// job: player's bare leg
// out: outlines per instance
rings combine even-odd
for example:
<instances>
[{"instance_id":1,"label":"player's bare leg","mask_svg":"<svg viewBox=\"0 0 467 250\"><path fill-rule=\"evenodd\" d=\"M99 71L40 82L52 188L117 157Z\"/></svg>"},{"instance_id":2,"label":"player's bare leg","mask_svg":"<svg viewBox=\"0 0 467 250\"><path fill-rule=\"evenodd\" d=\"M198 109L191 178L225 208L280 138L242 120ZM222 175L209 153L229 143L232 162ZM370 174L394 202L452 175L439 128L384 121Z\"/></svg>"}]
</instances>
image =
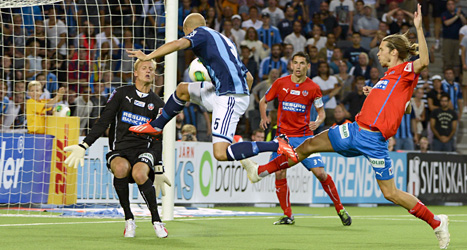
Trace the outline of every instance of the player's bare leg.
<instances>
[{"instance_id":1,"label":"player's bare leg","mask_svg":"<svg viewBox=\"0 0 467 250\"><path fill-rule=\"evenodd\" d=\"M449 220L447 215L435 215L421 202L414 196L406 192L399 190L395 185L394 178L389 180L377 180L380 188L385 198L390 201L405 208L413 215L423 220L429 224L434 230L435 234L438 239L440 248L445 250L449 244L450 240L450 235L448 229Z\"/></svg>"},{"instance_id":2,"label":"player's bare leg","mask_svg":"<svg viewBox=\"0 0 467 250\"><path fill-rule=\"evenodd\" d=\"M157 207L157 202L155 190L152 181L148 176L150 173L150 169L147 164L142 162L137 162L133 167L132 172L132 176L138 186L138 188L150 211L152 219L152 223L156 233L157 237L162 238L166 238L168 234L160 218Z\"/></svg>"},{"instance_id":3,"label":"player's bare leg","mask_svg":"<svg viewBox=\"0 0 467 250\"><path fill-rule=\"evenodd\" d=\"M351 226L352 220L350 216L342 204L334 182L331 176L327 174L323 167L316 167L311 169L311 171L320 182L324 190L328 195L333 202L334 206L339 217L341 221L344 226Z\"/></svg>"},{"instance_id":4,"label":"player's bare leg","mask_svg":"<svg viewBox=\"0 0 467 250\"><path fill-rule=\"evenodd\" d=\"M114 175L114 179L113 181L114 187L119 198L119 202L122 207L124 211L125 219L125 224L124 237L135 237L135 232L136 226L134 221L134 217L132 213L130 208L129 193L129 182L128 177L130 173L131 169L130 163L124 158L118 156L111 160L111 170Z\"/></svg>"}]
</instances>

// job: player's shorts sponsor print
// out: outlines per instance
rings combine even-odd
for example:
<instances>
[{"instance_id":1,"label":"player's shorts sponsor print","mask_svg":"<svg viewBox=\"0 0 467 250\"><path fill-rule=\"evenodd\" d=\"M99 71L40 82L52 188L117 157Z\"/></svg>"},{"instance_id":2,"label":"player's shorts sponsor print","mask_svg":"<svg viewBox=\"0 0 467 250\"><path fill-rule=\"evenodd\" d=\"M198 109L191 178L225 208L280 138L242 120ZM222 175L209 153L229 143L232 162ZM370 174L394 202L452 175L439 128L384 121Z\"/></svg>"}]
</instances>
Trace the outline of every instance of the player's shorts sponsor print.
<instances>
[{"instance_id":1,"label":"player's shorts sponsor print","mask_svg":"<svg viewBox=\"0 0 467 250\"><path fill-rule=\"evenodd\" d=\"M339 132L342 139L348 138L350 136L350 132L348 126L348 124L344 124L339 126Z\"/></svg>"}]
</instances>

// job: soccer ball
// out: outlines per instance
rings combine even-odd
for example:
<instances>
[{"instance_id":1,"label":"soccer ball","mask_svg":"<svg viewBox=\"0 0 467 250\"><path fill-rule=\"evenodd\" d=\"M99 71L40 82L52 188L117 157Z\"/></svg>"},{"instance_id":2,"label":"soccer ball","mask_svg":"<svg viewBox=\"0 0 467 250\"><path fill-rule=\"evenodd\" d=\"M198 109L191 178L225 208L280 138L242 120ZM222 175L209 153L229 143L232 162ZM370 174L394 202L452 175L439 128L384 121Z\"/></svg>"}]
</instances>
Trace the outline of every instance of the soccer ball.
<instances>
[{"instance_id":1,"label":"soccer ball","mask_svg":"<svg viewBox=\"0 0 467 250\"><path fill-rule=\"evenodd\" d=\"M207 70L198 58L196 58L191 62L188 70L190 79L194 82L199 81L211 81L210 77Z\"/></svg>"},{"instance_id":2,"label":"soccer ball","mask_svg":"<svg viewBox=\"0 0 467 250\"><path fill-rule=\"evenodd\" d=\"M70 109L67 105L63 104L59 104L55 106L53 110L53 115L55 116L62 117L66 117L71 115L71 113Z\"/></svg>"}]
</instances>

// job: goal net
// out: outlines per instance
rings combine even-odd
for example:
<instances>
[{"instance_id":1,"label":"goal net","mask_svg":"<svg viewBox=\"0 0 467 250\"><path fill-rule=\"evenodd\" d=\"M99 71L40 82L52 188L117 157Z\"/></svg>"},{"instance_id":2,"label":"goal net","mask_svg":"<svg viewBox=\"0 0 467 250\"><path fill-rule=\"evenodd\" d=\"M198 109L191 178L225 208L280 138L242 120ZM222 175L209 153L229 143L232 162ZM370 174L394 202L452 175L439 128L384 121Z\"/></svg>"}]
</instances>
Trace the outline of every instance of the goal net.
<instances>
[{"instance_id":1,"label":"goal net","mask_svg":"<svg viewBox=\"0 0 467 250\"><path fill-rule=\"evenodd\" d=\"M85 166L77 169L66 167L63 162L66 157L64 147L78 143L89 131L97 120L113 90L124 85L132 84L134 59L128 56L126 49L141 49L147 54L165 42L165 6L162 0L146 1L118 0L9 0L0 2L0 64L0 97L1 101L0 120L0 214L43 214L47 211L70 215L88 213L113 215L114 208L120 207L112 184L113 176L107 169L105 156L109 149L107 134L103 135L86 153ZM162 95L164 60L159 60L153 92ZM135 184L130 189L131 204L144 203ZM66 89L62 100L55 99L61 86Z\"/></svg>"}]
</instances>

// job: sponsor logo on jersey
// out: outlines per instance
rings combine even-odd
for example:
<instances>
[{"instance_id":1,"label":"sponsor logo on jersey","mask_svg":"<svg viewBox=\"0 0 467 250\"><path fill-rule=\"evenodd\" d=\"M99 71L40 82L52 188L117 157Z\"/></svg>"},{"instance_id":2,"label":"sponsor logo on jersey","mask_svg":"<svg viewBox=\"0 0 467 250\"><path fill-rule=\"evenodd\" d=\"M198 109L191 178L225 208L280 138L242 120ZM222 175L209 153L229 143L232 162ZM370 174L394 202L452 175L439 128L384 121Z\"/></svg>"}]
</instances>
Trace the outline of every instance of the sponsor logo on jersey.
<instances>
[{"instance_id":1,"label":"sponsor logo on jersey","mask_svg":"<svg viewBox=\"0 0 467 250\"><path fill-rule=\"evenodd\" d=\"M196 30L186 36L187 38L191 38L198 32Z\"/></svg>"},{"instance_id":2,"label":"sponsor logo on jersey","mask_svg":"<svg viewBox=\"0 0 467 250\"><path fill-rule=\"evenodd\" d=\"M395 71L392 71L388 74L390 75L395 74Z\"/></svg>"},{"instance_id":3,"label":"sponsor logo on jersey","mask_svg":"<svg viewBox=\"0 0 467 250\"><path fill-rule=\"evenodd\" d=\"M371 165L375 168L384 168L385 166L385 159L369 158L370 160Z\"/></svg>"},{"instance_id":4,"label":"sponsor logo on jersey","mask_svg":"<svg viewBox=\"0 0 467 250\"><path fill-rule=\"evenodd\" d=\"M377 82L373 88L376 89L378 89L385 90L389 82L389 80L381 80Z\"/></svg>"},{"instance_id":5,"label":"sponsor logo on jersey","mask_svg":"<svg viewBox=\"0 0 467 250\"><path fill-rule=\"evenodd\" d=\"M152 167L154 164L154 158L152 154L148 153L143 153L138 156L139 160L143 161L143 162L151 164Z\"/></svg>"},{"instance_id":6,"label":"sponsor logo on jersey","mask_svg":"<svg viewBox=\"0 0 467 250\"><path fill-rule=\"evenodd\" d=\"M154 104L153 103L149 103L148 105L148 109L152 111L154 108ZM160 114L162 113L161 109L159 110Z\"/></svg>"},{"instance_id":7,"label":"sponsor logo on jersey","mask_svg":"<svg viewBox=\"0 0 467 250\"><path fill-rule=\"evenodd\" d=\"M130 102L128 103L131 103L133 98L126 96L125 95L126 99Z\"/></svg>"},{"instance_id":8,"label":"sponsor logo on jersey","mask_svg":"<svg viewBox=\"0 0 467 250\"><path fill-rule=\"evenodd\" d=\"M411 72L412 72L412 63L408 63L404 69L404 71Z\"/></svg>"},{"instance_id":9,"label":"sponsor logo on jersey","mask_svg":"<svg viewBox=\"0 0 467 250\"><path fill-rule=\"evenodd\" d=\"M350 136L350 132L348 128L348 124L342 124L344 125L340 125L339 128L340 135L342 139L348 138Z\"/></svg>"},{"instance_id":10,"label":"sponsor logo on jersey","mask_svg":"<svg viewBox=\"0 0 467 250\"><path fill-rule=\"evenodd\" d=\"M135 100L134 103L134 105L141 107L143 107L144 109L145 103L141 101Z\"/></svg>"},{"instance_id":11,"label":"sponsor logo on jersey","mask_svg":"<svg viewBox=\"0 0 467 250\"><path fill-rule=\"evenodd\" d=\"M150 119L146 117L136 114L134 114L130 112L124 111L122 114L121 121L132 125L140 125L145 123Z\"/></svg>"},{"instance_id":12,"label":"sponsor logo on jersey","mask_svg":"<svg viewBox=\"0 0 467 250\"><path fill-rule=\"evenodd\" d=\"M289 89L289 88L283 88L283 89L287 94Z\"/></svg>"},{"instance_id":13,"label":"sponsor logo on jersey","mask_svg":"<svg viewBox=\"0 0 467 250\"><path fill-rule=\"evenodd\" d=\"M308 91L307 90L303 90L305 91L302 91L303 96L307 96L308 95Z\"/></svg>"},{"instance_id":14,"label":"sponsor logo on jersey","mask_svg":"<svg viewBox=\"0 0 467 250\"><path fill-rule=\"evenodd\" d=\"M304 113L306 109L306 105L298 103L288 102L282 102L282 109L285 111L290 111L295 112Z\"/></svg>"},{"instance_id":15,"label":"sponsor logo on jersey","mask_svg":"<svg viewBox=\"0 0 467 250\"><path fill-rule=\"evenodd\" d=\"M293 95L300 95L300 91L296 90L291 90L291 92L289 92Z\"/></svg>"}]
</instances>

